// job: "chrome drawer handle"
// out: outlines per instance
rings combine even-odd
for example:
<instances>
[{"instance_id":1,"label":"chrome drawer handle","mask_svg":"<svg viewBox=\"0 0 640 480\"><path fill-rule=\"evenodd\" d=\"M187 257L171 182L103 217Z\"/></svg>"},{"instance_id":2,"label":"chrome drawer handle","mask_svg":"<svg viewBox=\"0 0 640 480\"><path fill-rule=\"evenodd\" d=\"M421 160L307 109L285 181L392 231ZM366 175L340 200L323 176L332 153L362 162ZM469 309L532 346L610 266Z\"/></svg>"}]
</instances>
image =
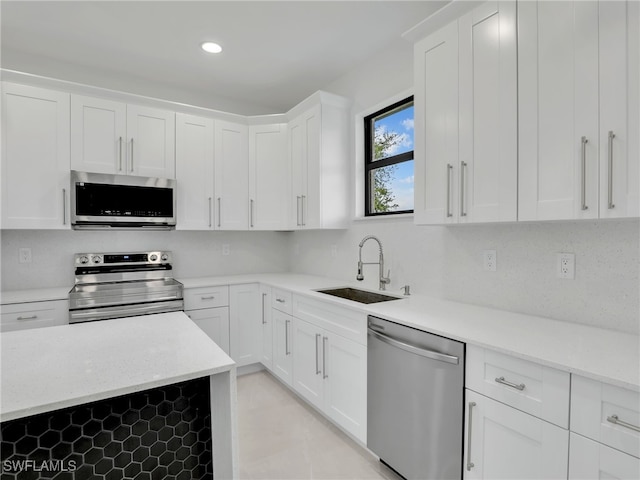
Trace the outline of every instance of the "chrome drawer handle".
<instances>
[{"instance_id":1,"label":"chrome drawer handle","mask_svg":"<svg viewBox=\"0 0 640 480\"><path fill-rule=\"evenodd\" d=\"M17 317L17 320L31 320L36 319L39 317L36 315L33 315L29 316L21 316Z\"/></svg>"},{"instance_id":2,"label":"chrome drawer handle","mask_svg":"<svg viewBox=\"0 0 640 480\"><path fill-rule=\"evenodd\" d=\"M476 406L476 402L469 402L468 407L468 438L467 457L467 461L466 468L468 472L476 465L471 461L472 431L472 407Z\"/></svg>"},{"instance_id":3,"label":"chrome drawer handle","mask_svg":"<svg viewBox=\"0 0 640 480\"><path fill-rule=\"evenodd\" d=\"M215 299L215 296L203 296L202 295L201 300L211 300Z\"/></svg>"},{"instance_id":4,"label":"chrome drawer handle","mask_svg":"<svg viewBox=\"0 0 640 480\"><path fill-rule=\"evenodd\" d=\"M285 303L285 300L280 298L276 298L276 302L281 303Z\"/></svg>"},{"instance_id":5,"label":"chrome drawer handle","mask_svg":"<svg viewBox=\"0 0 640 480\"><path fill-rule=\"evenodd\" d=\"M495 382L505 385L523 392L524 388L525 390L525 383L517 384L508 381L503 377L497 377L496 379L495 377Z\"/></svg>"},{"instance_id":6,"label":"chrome drawer handle","mask_svg":"<svg viewBox=\"0 0 640 480\"><path fill-rule=\"evenodd\" d=\"M637 432L640 432L640 427L637 426L626 422L619 419L618 415L613 414L615 415L608 416L607 419L608 422L630 429Z\"/></svg>"}]
</instances>

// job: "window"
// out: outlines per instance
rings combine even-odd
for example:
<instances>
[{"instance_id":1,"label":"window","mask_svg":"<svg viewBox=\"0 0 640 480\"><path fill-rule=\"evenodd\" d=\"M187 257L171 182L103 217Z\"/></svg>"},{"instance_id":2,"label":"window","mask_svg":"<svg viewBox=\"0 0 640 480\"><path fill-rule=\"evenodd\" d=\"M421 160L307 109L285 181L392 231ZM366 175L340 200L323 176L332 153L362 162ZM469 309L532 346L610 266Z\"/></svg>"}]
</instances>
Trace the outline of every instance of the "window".
<instances>
[{"instance_id":1,"label":"window","mask_svg":"<svg viewBox=\"0 0 640 480\"><path fill-rule=\"evenodd\" d=\"M414 114L413 97L409 97L364 118L365 158L365 216L409 213L413 212L414 194Z\"/></svg>"}]
</instances>

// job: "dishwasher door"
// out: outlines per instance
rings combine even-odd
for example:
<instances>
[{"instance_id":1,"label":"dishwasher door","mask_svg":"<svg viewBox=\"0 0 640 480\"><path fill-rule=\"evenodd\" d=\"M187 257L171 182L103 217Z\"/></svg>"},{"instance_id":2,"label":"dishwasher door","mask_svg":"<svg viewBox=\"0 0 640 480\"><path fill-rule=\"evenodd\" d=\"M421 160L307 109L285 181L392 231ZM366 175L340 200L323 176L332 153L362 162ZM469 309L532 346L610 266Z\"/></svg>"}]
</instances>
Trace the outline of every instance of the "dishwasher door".
<instances>
[{"instance_id":1,"label":"dishwasher door","mask_svg":"<svg viewBox=\"0 0 640 480\"><path fill-rule=\"evenodd\" d=\"M368 402L367 447L379 456L381 460L407 479L462 479L462 467L464 403L464 362L465 344L381 319L370 316L368 332Z\"/></svg>"}]
</instances>

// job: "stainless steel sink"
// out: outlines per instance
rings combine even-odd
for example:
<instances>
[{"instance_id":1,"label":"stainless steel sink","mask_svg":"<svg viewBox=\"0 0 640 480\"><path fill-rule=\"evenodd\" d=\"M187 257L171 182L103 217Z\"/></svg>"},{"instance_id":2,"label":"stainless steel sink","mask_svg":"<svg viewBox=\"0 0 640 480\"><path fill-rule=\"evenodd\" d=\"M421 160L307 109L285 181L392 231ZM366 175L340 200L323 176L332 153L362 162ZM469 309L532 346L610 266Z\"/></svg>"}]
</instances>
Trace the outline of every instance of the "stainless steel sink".
<instances>
[{"instance_id":1,"label":"stainless steel sink","mask_svg":"<svg viewBox=\"0 0 640 480\"><path fill-rule=\"evenodd\" d=\"M365 304L384 302L401 299L397 297L382 294L353 288L336 288L334 289L316 290L320 293L330 295Z\"/></svg>"}]
</instances>

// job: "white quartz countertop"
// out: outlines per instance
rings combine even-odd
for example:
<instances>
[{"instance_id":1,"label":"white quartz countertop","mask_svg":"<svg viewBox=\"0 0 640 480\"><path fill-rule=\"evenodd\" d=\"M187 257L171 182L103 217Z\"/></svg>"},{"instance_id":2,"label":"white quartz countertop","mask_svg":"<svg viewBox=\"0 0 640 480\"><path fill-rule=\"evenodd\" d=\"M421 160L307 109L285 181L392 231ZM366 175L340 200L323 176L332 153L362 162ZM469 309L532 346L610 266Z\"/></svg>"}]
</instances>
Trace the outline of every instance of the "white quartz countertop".
<instances>
[{"instance_id":1,"label":"white quartz countertop","mask_svg":"<svg viewBox=\"0 0 640 480\"><path fill-rule=\"evenodd\" d=\"M68 286L66 287L59 287L40 289L17 290L13 291L4 291L0 292L0 304L4 305L9 304L60 300L68 300L69 293L72 287Z\"/></svg>"},{"instance_id":2,"label":"white quartz countertop","mask_svg":"<svg viewBox=\"0 0 640 480\"><path fill-rule=\"evenodd\" d=\"M365 305L316 292L317 289L347 286L362 288L356 282L352 283L325 277L298 274L276 273L214 276L195 278L178 278L186 288L192 288L249 283L261 283L319 299L409 326L539 363L566 371L634 390L640 391L640 336L632 334L529 315L455 302L419 295L412 295L396 301ZM22 297L33 301L26 290ZM9 292L17 297L19 292Z\"/></svg>"},{"instance_id":3,"label":"white quartz countertop","mask_svg":"<svg viewBox=\"0 0 640 480\"><path fill-rule=\"evenodd\" d=\"M213 341L182 312L178 312L10 332L0 333L1 365L0 421L5 421L197 378L231 370L236 365Z\"/></svg>"}]
</instances>

